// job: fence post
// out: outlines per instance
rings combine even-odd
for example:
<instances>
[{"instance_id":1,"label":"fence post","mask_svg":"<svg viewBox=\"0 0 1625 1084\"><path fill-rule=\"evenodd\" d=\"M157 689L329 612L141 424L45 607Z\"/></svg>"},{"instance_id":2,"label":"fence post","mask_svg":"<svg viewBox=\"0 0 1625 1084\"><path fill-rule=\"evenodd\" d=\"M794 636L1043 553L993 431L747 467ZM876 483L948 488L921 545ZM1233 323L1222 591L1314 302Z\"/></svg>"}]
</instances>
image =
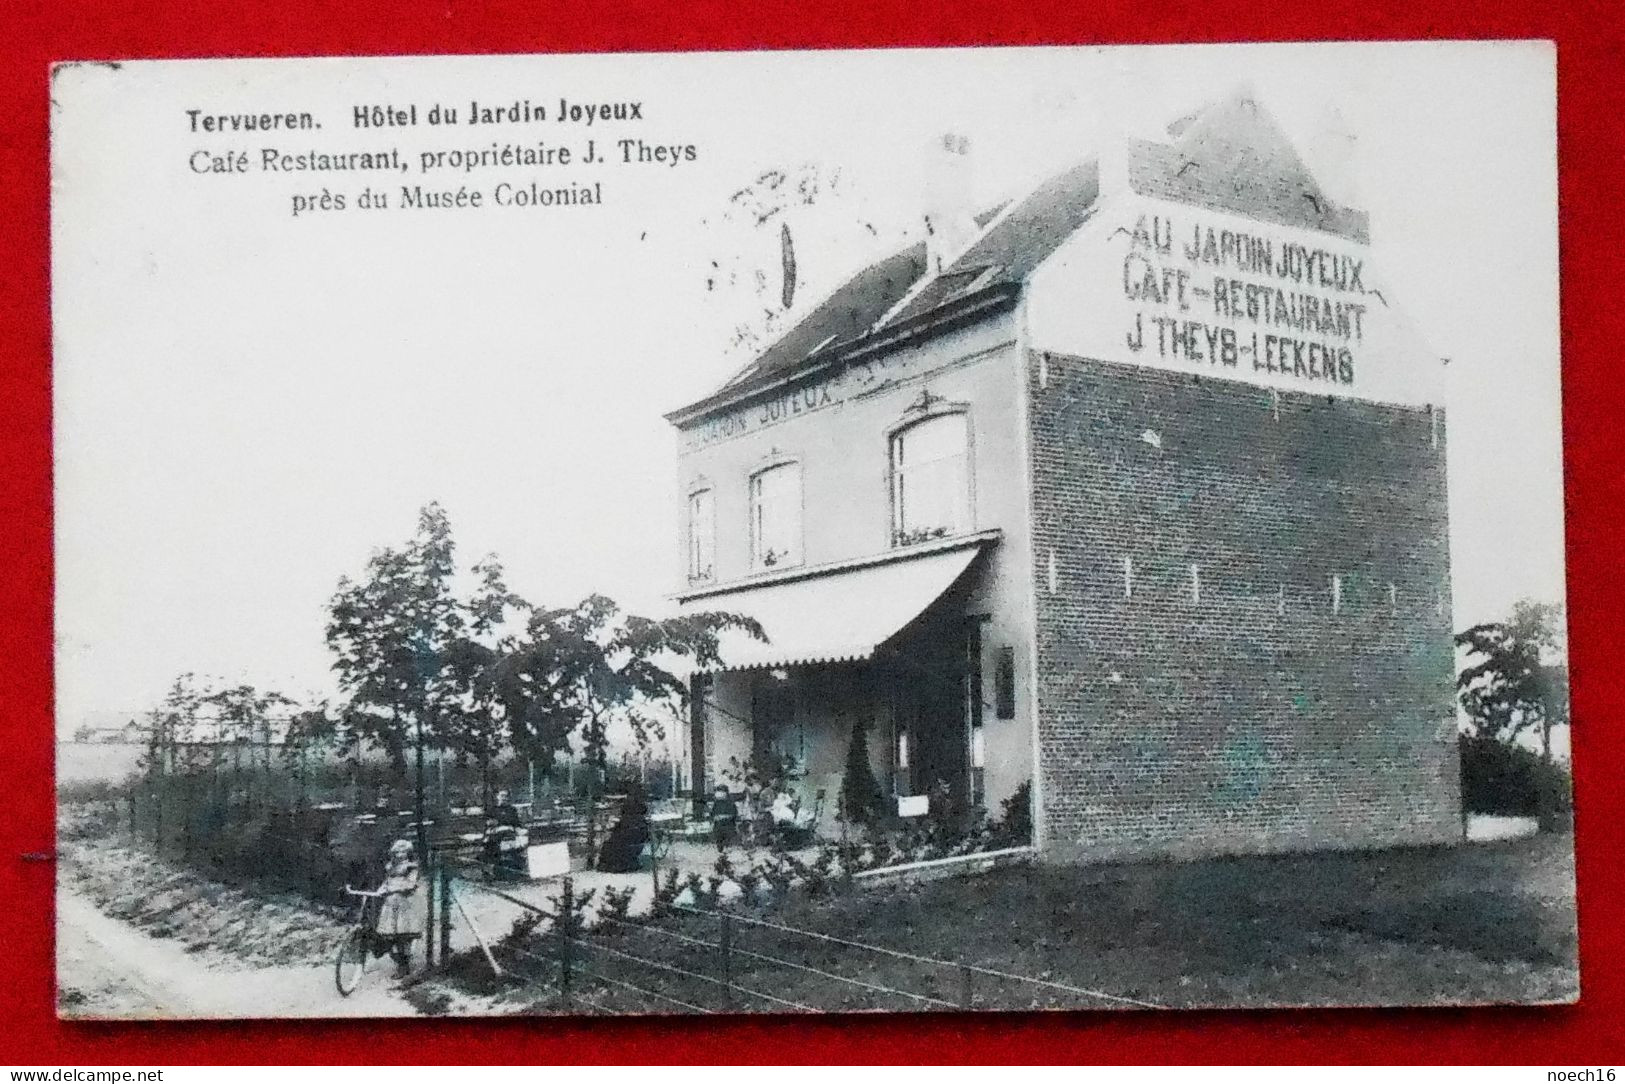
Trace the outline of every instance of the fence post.
<instances>
[{"instance_id":1,"label":"fence post","mask_svg":"<svg viewBox=\"0 0 1625 1084\"><path fill-rule=\"evenodd\" d=\"M436 868L434 852L430 849L426 851L424 861L425 902L426 912L424 926L424 964L425 970L434 964L436 903Z\"/></svg>"},{"instance_id":2,"label":"fence post","mask_svg":"<svg viewBox=\"0 0 1625 1084\"><path fill-rule=\"evenodd\" d=\"M974 1008L974 994L972 984L972 971L968 965L961 963L959 967L960 989L960 1004L961 1008L969 1010Z\"/></svg>"},{"instance_id":3,"label":"fence post","mask_svg":"<svg viewBox=\"0 0 1625 1084\"><path fill-rule=\"evenodd\" d=\"M439 949L439 961L443 966L450 956L450 940L452 889L452 871L450 863L442 857L439 868L440 914Z\"/></svg>"},{"instance_id":4,"label":"fence post","mask_svg":"<svg viewBox=\"0 0 1625 1084\"><path fill-rule=\"evenodd\" d=\"M571 1004L571 942L574 907L571 876L567 875L563 879L559 910L554 920L559 934L560 986L561 998L567 1009Z\"/></svg>"},{"instance_id":5,"label":"fence post","mask_svg":"<svg viewBox=\"0 0 1625 1084\"><path fill-rule=\"evenodd\" d=\"M190 863L192 857L193 841L193 814L191 789L191 781L189 777L181 776L182 784L176 791L180 808L179 815L181 827L181 844L183 861Z\"/></svg>"},{"instance_id":6,"label":"fence post","mask_svg":"<svg viewBox=\"0 0 1625 1084\"><path fill-rule=\"evenodd\" d=\"M731 915L725 911L720 916L721 926L719 940L721 974L724 987L725 1004L731 1009L734 1003L734 991L732 977L732 955L733 925Z\"/></svg>"}]
</instances>

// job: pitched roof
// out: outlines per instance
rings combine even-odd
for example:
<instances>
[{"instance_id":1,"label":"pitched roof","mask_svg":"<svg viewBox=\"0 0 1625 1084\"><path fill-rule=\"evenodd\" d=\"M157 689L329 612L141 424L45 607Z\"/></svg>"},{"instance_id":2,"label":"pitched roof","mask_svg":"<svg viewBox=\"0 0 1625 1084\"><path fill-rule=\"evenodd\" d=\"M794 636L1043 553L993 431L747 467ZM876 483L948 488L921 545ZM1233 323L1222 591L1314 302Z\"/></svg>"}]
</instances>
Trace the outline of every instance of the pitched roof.
<instances>
[{"instance_id":1,"label":"pitched roof","mask_svg":"<svg viewBox=\"0 0 1625 1084\"><path fill-rule=\"evenodd\" d=\"M1049 178L986 225L980 235L933 280L886 320L882 327L897 324L932 311L972 289L984 289L993 285L1018 285L1084 223L1093 210L1099 183L1098 164L1094 158Z\"/></svg>"},{"instance_id":2,"label":"pitched roof","mask_svg":"<svg viewBox=\"0 0 1625 1084\"><path fill-rule=\"evenodd\" d=\"M1095 209L1100 190L1099 160L1092 158L1056 174L1018 200L977 215L980 231L968 247L937 274L928 277L927 246L921 241L884 258L854 275L712 394L667 416L678 422L839 360L843 355L956 318L979 318L992 308L1013 303L1030 274L1087 221ZM1364 212L1336 205L1319 187L1284 132L1245 88L1169 125L1170 143L1135 140L1127 147L1130 188L1141 195L1212 207L1267 221L1331 233L1365 242L1368 224Z\"/></svg>"},{"instance_id":3,"label":"pitched roof","mask_svg":"<svg viewBox=\"0 0 1625 1084\"><path fill-rule=\"evenodd\" d=\"M851 341L863 335L904 297L909 289L926 273L927 245L922 241L876 262L850 278L758 356L755 361L734 375L720 390L735 392L772 382L774 378L796 368L819 349Z\"/></svg>"},{"instance_id":4,"label":"pitched roof","mask_svg":"<svg viewBox=\"0 0 1625 1084\"><path fill-rule=\"evenodd\" d=\"M1129 153L1129 183L1138 194L1225 210L1250 218L1329 233L1362 243L1368 242L1368 216L1361 211L1336 204L1321 188L1279 124L1244 88L1171 126L1172 143L1134 140Z\"/></svg>"}]
</instances>

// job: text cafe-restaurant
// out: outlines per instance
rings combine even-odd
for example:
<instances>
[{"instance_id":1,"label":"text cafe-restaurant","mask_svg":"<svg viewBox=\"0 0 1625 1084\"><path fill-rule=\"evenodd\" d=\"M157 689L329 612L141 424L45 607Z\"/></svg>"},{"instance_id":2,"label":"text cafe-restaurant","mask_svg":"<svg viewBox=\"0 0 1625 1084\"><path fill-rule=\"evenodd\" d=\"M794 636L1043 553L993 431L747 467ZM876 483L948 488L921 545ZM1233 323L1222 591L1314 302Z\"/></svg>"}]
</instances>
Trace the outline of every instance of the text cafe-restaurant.
<instances>
[{"instance_id":1,"label":"text cafe-restaurant","mask_svg":"<svg viewBox=\"0 0 1625 1084\"><path fill-rule=\"evenodd\" d=\"M1039 854L1057 860L1434 843L1460 833L1454 706L1443 370L1386 290L1366 213L1330 199L1266 108L1243 89L1170 126L1164 139L1122 139L999 208L955 207L952 182L938 186L925 241L886 256L844 283L718 390L667 416L679 433L681 608L754 616L767 639L727 633L720 665L694 675L689 742L695 793L732 785L752 758L788 763L805 797L827 794L822 830L830 833L854 728L863 728L874 775L897 810L993 814L1028 801ZM969 148L949 137L941 147L949 172Z\"/></svg>"}]
</instances>

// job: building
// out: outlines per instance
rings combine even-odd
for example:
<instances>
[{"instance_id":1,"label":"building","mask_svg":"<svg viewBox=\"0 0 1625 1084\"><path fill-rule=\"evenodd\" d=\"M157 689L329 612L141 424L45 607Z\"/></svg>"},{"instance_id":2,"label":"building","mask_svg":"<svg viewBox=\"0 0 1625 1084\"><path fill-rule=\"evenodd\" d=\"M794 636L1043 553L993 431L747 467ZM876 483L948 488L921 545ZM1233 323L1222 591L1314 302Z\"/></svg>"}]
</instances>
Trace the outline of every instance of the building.
<instances>
[{"instance_id":1,"label":"building","mask_svg":"<svg viewBox=\"0 0 1625 1084\"><path fill-rule=\"evenodd\" d=\"M1061 860L1443 842L1459 835L1442 370L1383 288L1363 212L1329 199L1270 115L1245 89L1172 126L1165 141L1124 139L1002 208L972 218L933 208L931 237L856 274L716 392L667 416L679 433L685 611L723 610L756 616L769 642L729 636L718 671L696 676L693 763L696 787L707 788L756 753L794 757L806 789L835 800L854 724L867 726L872 765L885 790L998 811L1030 780L1037 846Z\"/></svg>"}]
</instances>

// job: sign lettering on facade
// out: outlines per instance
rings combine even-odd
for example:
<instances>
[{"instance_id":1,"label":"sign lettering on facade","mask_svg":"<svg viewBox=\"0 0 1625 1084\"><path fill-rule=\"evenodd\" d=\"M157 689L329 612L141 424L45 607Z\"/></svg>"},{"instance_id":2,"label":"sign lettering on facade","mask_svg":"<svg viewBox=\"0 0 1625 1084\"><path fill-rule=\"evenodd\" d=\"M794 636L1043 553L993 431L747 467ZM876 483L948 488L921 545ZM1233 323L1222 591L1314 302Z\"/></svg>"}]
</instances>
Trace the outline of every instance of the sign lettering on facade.
<instances>
[{"instance_id":1,"label":"sign lettering on facade","mask_svg":"<svg viewBox=\"0 0 1625 1084\"><path fill-rule=\"evenodd\" d=\"M683 431L682 438L686 449L690 450L769 427L798 416L815 412L845 402L848 374L842 372L818 382L776 393L767 399L709 417L697 425ZM860 368L853 376L862 377L866 371Z\"/></svg>"},{"instance_id":2,"label":"sign lettering on facade","mask_svg":"<svg viewBox=\"0 0 1625 1084\"><path fill-rule=\"evenodd\" d=\"M768 397L713 415L683 430L681 436L683 451L690 451L768 428L801 416L840 407L848 400L900 380L906 380L941 364L927 356L898 357L881 355L855 361L816 381L771 393Z\"/></svg>"},{"instance_id":3,"label":"sign lettering on facade","mask_svg":"<svg viewBox=\"0 0 1625 1084\"><path fill-rule=\"evenodd\" d=\"M1373 279L1368 247L1345 238L1160 200L1121 199L1056 255L1034 280L1028 305L1033 348L1153 367L1178 369L1280 388L1417 404L1440 402L1442 389L1441 364L1410 332Z\"/></svg>"},{"instance_id":4,"label":"sign lettering on facade","mask_svg":"<svg viewBox=\"0 0 1625 1084\"><path fill-rule=\"evenodd\" d=\"M1123 296L1132 305L1132 322L1124 336L1130 351L1156 350L1157 356L1286 375L1296 379L1354 385L1357 379L1357 353L1364 339L1366 296L1363 282L1364 258L1234 229L1193 214L1186 234L1172 215L1141 213L1134 223L1121 272Z\"/></svg>"}]
</instances>

